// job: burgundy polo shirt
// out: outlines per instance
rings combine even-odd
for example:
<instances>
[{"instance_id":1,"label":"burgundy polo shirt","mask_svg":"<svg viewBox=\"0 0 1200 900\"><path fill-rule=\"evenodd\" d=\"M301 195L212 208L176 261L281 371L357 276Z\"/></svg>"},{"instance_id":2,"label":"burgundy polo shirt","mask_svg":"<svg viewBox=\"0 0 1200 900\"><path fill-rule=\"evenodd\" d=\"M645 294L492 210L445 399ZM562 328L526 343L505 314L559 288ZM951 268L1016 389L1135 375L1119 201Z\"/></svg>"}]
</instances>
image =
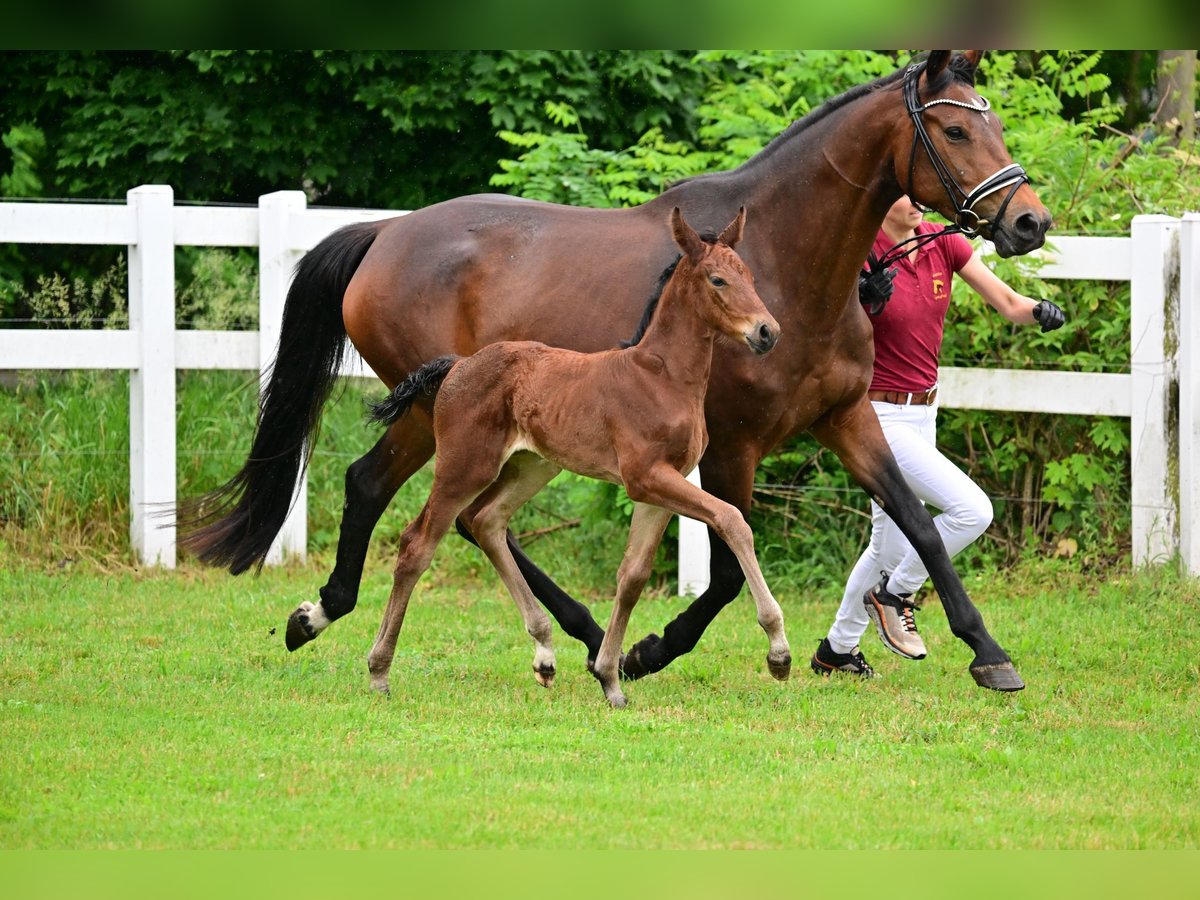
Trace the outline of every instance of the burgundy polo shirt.
<instances>
[{"instance_id":1,"label":"burgundy polo shirt","mask_svg":"<svg viewBox=\"0 0 1200 900\"><path fill-rule=\"evenodd\" d=\"M917 249L915 261L905 257L892 266L896 273L892 294L880 315L873 317L875 355L874 374L870 389L920 393L936 385L945 318L950 300L952 276L969 261L973 253L973 247L961 234L953 233L936 239ZM883 256L895 243L880 230L873 247L876 256ZM918 235L943 231L945 226L924 222L917 227Z\"/></svg>"}]
</instances>

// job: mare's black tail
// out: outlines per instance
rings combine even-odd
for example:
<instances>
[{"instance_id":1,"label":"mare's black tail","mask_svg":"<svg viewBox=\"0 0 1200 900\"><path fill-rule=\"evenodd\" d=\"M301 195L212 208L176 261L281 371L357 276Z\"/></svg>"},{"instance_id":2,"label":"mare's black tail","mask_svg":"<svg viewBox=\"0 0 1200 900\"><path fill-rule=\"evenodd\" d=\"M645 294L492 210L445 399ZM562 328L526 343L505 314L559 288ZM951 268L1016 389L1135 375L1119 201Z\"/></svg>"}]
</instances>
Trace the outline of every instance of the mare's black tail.
<instances>
[{"instance_id":1,"label":"mare's black tail","mask_svg":"<svg viewBox=\"0 0 1200 900\"><path fill-rule=\"evenodd\" d=\"M379 230L379 223L360 223L337 230L301 258L286 299L277 354L261 396L255 435L249 457L239 472L223 486L210 493L181 503L177 512L181 546L196 554L202 561L227 568L236 575L255 565L260 568L290 509L297 481L307 464L323 409L340 369L346 338L341 309L344 292Z\"/></svg>"},{"instance_id":2,"label":"mare's black tail","mask_svg":"<svg viewBox=\"0 0 1200 900\"><path fill-rule=\"evenodd\" d=\"M448 373L460 357L451 355L437 358L423 365L411 374L394 389L385 400L371 406L370 415L372 419L388 424L395 422L406 414L419 396L431 397L436 394Z\"/></svg>"}]
</instances>

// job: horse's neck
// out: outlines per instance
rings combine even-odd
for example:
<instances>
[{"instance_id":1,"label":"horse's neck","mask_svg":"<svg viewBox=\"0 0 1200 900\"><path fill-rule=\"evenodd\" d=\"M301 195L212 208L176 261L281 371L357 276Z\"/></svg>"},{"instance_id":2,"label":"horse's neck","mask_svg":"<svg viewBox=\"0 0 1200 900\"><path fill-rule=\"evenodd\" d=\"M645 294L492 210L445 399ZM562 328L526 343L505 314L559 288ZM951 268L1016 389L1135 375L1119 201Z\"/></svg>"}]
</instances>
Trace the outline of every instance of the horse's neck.
<instances>
[{"instance_id":1,"label":"horse's neck","mask_svg":"<svg viewBox=\"0 0 1200 900\"><path fill-rule=\"evenodd\" d=\"M699 317L693 298L688 293L693 287L680 287L678 270L676 274L664 289L651 321L639 343L629 350L661 359L672 384L703 390L710 372L715 332L711 327Z\"/></svg>"},{"instance_id":2,"label":"horse's neck","mask_svg":"<svg viewBox=\"0 0 1200 900\"><path fill-rule=\"evenodd\" d=\"M762 224L762 210L772 210L775 233L795 234L795 241L786 257L778 260L780 300L785 304L807 297L815 299L804 311L806 328L834 327L844 311L860 270L888 208L901 195L889 147L903 114L902 99L895 92L883 91L858 98L790 137L768 154L747 164L738 174L744 179L744 193L758 195L747 202L748 209L760 211L758 225Z\"/></svg>"}]
</instances>

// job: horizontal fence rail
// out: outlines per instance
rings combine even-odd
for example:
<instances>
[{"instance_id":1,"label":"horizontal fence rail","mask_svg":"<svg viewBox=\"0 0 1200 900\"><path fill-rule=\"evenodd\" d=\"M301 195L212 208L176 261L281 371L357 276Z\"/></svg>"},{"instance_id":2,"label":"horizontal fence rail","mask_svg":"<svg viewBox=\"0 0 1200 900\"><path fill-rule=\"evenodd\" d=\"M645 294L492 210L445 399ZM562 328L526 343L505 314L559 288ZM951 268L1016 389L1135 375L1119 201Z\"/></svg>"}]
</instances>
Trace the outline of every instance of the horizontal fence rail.
<instances>
[{"instance_id":1,"label":"horizontal fence rail","mask_svg":"<svg viewBox=\"0 0 1200 900\"><path fill-rule=\"evenodd\" d=\"M97 331L0 329L0 369L129 369L131 539L140 559L148 565L175 566L175 531L148 516L150 508L176 502L175 371L187 369L267 370L277 345L284 301L296 261L326 235L346 224L403 215L404 211L308 208L303 192L285 191L262 196L257 208L176 206L170 186L149 185L131 189L124 204L0 202L0 242L126 246L129 264L129 329ZM1032 413L1114 416L1131 419L1133 549L1135 565L1166 560L1179 553L1192 573L1200 573L1200 473L1195 455L1200 446L1200 366L1189 351L1200 345L1200 317L1193 305L1200 296L1200 215L1191 212L1181 217L1137 216L1127 237L1057 237L1041 255L1040 278L1130 281L1131 287L1131 362L1128 374L942 367L939 396L943 406ZM176 331L174 251L179 246L258 247L260 326L258 332ZM708 543L703 524L681 520L679 568L680 592L701 592L708 581ZM286 555L304 556L306 541L306 482L297 486L296 503L267 560L273 564ZM342 375L374 377L353 349L343 365Z\"/></svg>"}]
</instances>

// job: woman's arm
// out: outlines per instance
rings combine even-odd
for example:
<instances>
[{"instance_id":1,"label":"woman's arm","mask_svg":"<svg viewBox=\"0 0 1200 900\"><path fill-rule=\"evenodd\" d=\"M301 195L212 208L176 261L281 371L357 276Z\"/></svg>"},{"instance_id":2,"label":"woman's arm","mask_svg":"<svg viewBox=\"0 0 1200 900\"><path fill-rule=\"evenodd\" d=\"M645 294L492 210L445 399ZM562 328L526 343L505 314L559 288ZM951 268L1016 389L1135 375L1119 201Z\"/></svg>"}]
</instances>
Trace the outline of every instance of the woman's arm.
<instances>
[{"instance_id":1,"label":"woman's arm","mask_svg":"<svg viewBox=\"0 0 1200 900\"><path fill-rule=\"evenodd\" d=\"M1016 324L1033 324L1038 321L1032 312L1038 301L1018 293L996 275L983 262L979 254L973 254L971 258L958 272L972 289L976 292L1003 317Z\"/></svg>"}]
</instances>

